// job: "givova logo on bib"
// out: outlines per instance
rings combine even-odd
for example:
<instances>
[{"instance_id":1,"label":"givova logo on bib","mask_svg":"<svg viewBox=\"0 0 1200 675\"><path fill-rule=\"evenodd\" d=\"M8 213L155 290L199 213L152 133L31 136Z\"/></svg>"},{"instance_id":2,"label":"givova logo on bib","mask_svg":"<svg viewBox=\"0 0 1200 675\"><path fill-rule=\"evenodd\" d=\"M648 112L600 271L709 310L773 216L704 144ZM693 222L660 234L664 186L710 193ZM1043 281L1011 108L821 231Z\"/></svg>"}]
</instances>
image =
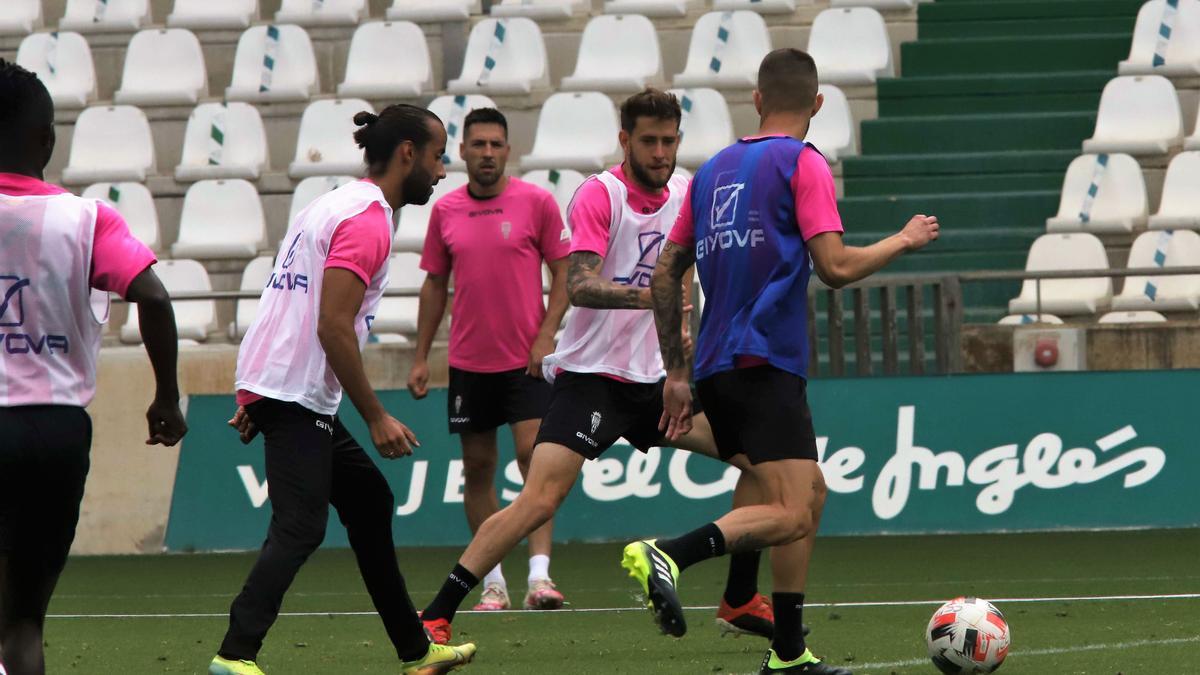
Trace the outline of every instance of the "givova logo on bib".
<instances>
[{"instance_id":1,"label":"givova logo on bib","mask_svg":"<svg viewBox=\"0 0 1200 675\"><path fill-rule=\"evenodd\" d=\"M714 188L710 213L710 225L707 229L707 234L699 239L696 244L696 256L698 260L716 251L734 248L753 248L765 242L765 234L762 228L755 227L742 231L733 227L737 221L740 198L746 186L744 182L719 185ZM754 218L753 210L746 221L753 224Z\"/></svg>"},{"instance_id":2,"label":"givova logo on bib","mask_svg":"<svg viewBox=\"0 0 1200 675\"><path fill-rule=\"evenodd\" d=\"M11 275L7 276L0 276L0 327L17 327L24 325L23 290L30 286L30 280Z\"/></svg>"},{"instance_id":3,"label":"givova logo on bib","mask_svg":"<svg viewBox=\"0 0 1200 675\"><path fill-rule=\"evenodd\" d=\"M712 229L731 227L735 220L740 195L745 187L745 183L735 183L719 186L714 189L711 213Z\"/></svg>"},{"instance_id":4,"label":"givova logo on bib","mask_svg":"<svg viewBox=\"0 0 1200 675\"><path fill-rule=\"evenodd\" d=\"M64 335L34 335L27 332L15 331L13 332L0 332L0 342L6 355L43 354L66 354L69 350L69 339ZM24 299L24 292L31 287L31 280L15 275L0 275L0 329L23 328L26 322Z\"/></svg>"}]
</instances>

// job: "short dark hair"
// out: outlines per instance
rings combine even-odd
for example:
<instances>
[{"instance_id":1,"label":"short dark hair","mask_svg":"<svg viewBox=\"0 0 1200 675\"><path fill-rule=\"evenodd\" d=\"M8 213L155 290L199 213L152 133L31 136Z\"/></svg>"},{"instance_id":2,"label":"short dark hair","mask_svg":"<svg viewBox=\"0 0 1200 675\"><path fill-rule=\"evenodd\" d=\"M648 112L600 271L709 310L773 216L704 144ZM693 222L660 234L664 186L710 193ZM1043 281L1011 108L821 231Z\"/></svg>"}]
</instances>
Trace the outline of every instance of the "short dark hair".
<instances>
[{"instance_id":1,"label":"short dark hair","mask_svg":"<svg viewBox=\"0 0 1200 675\"><path fill-rule=\"evenodd\" d=\"M466 116L463 122L462 136L465 140L468 131L472 125L479 124L498 124L503 128L505 137L507 140L508 132L508 124L505 116L498 109L489 107L472 109Z\"/></svg>"},{"instance_id":2,"label":"short dark hair","mask_svg":"<svg viewBox=\"0 0 1200 675\"><path fill-rule=\"evenodd\" d=\"M682 111L679 100L674 94L651 87L648 87L642 91L627 98L620 106L620 114L621 128L628 133L633 133L638 118L647 117L663 120L674 120L677 126L682 118Z\"/></svg>"},{"instance_id":3,"label":"short dark hair","mask_svg":"<svg viewBox=\"0 0 1200 675\"><path fill-rule=\"evenodd\" d=\"M11 165L14 161L25 162L35 159L35 153L43 149L48 135L53 132L54 109L52 100L45 86L35 74L14 63L0 58L0 154L5 155L4 162Z\"/></svg>"},{"instance_id":4,"label":"short dark hair","mask_svg":"<svg viewBox=\"0 0 1200 675\"><path fill-rule=\"evenodd\" d=\"M781 48L770 52L764 58L759 68L757 88L761 95L763 115L780 112L808 112L815 103L818 87L818 77L816 64L809 54L801 50L793 48Z\"/></svg>"},{"instance_id":5,"label":"short dark hair","mask_svg":"<svg viewBox=\"0 0 1200 675\"><path fill-rule=\"evenodd\" d=\"M354 115L353 121L359 128L354 133L354 139L360 148L364 150L365 161L372 172L381 172L386 169L387 165L400 143L410 141L420 150L433 138L430 126L431 121L441 124L440 119L429 110L408 104L395 104L387 107L378 115L364 110Z\"/></svg>"}]
</instances>

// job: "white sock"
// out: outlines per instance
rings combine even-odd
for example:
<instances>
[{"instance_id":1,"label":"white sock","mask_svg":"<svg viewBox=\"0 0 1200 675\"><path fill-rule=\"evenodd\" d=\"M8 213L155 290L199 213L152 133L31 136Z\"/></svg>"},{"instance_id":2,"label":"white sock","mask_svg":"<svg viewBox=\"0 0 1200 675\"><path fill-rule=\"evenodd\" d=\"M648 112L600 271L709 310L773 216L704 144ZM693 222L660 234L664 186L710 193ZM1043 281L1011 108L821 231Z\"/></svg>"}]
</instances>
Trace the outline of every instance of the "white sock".
<instances>
[{"instance_id":1,"label":"white sock","mask_svg":"<svg viewBox=\"0 0 1200 675\"><path fill-rule=\"evenodd\" d=\"M536 580L546 580L550 579L549 571L550 559L549 555L539 555L530 556L529 565L529 574L528 579L531 583Z\"/></svg>"},{"instance_id":2,"label":"white sock","mask_svg":"<svg viewBox=\"0 0 1200 675\"><path fill-rule=\"evenodd\" d=\"M506 582L502 572L501 565L499 563L484 577L484 588L491 584L497 584L506 589Z\"/></svg>"}]
</instances>

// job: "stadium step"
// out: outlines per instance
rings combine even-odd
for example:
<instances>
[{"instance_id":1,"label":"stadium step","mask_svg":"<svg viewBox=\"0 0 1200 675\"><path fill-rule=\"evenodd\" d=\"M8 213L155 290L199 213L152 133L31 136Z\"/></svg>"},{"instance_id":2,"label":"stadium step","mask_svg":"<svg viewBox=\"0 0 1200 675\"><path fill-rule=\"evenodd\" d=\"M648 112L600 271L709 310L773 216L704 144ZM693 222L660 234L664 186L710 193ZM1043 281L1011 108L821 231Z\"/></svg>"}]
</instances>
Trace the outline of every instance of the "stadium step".
<instances>
[{"instance_id":1,"label":"stadium step","mask_svg":"<svg viewBox=\"0 0 1200 675\"><path fill-rule=\"evenodd\" d=\"M1096 110L1103 87L1117 72L1110 70L1025 74L992 73L982 74L915 77L880 79L877 90L880 117L965 114L1082 111Z\"/></svg>"},{"instance_id":2,"label":"stadium step","mask_svg":"<svg viewBox=\"0 0 1200 675\"><path fill-rule=\"evenodd\" d=\"M1027 73L1113 69L1117 63L1128 55L1132 39L1132 27L1129 32L1111 34L1057 35L960 39L923 39L901 45L901 60L904 76L924 76L981 73Z\"/></svg>"},{"instance_id":3,"label":"stadium step","mask_svg":"<svg viewBox=\"0 0 1200 675\"><path fill-rule=\"evenodd\" d=\"M921 39L941 38L989 37L1007 35L1062 35L1076 33L1131 33L1136 15L1143 0L1057 0L1053 2L1042 0L1009 0L996 2L941 0L935 3L924 3L918 6L918 26Z\"/></svg>"},{"instance_id":4,"label":"stadium step","mask_svg":"<svg viewBox=\"0 0 1200 675\"><path fill-rule=\"evenodd\" d=\"M880 118L863 122L860 131L863 154L912 153L945 153L1079 148L1081 140L1090 136L1095 126L1096 114L1095 110L1087 112L1058 112L1046 113L954 115Z\"/></svg>"},{"instance_id":5,"label":"stadium step","mask_svg":"<svg viewBox=\"0 0 1200 675\"><path fill-rule=\"evenodd\" d=\"M1078 148L1065 150L984 153L908 154L882 154L847 158L842 162L846 197L898 194L933 194L937 193L1060 190L1066 167L1079 153Z\"/></svg>"},{"instance_id":6,"label":"stadium step","mask_svg":"<svg viewBox=\"0 0 1200 675\"><path fill-rule=\"evenodd\" d=\"M960 233L976 233L986 230L996 233L1033 228L1043 230L1045 219L1054 215L1057 210L1060 195L1058 190L1009 192L906 194L901 196L881 195L845 198L840 202L839 209L849 234L890 232L899 228L913 215L918 213L937 215L943 228L943 234L954 236Z\"/></svg>"},{"instance_id":7,"label":"stadium step","mask_svg":"<svg viewBox=\"0 0 1200 675\"><path fill-rule=\"evenodd\" d=\"M968 252L986 250L991 252L1012 251L1024 254L1036 238L1045 233L1045 227L1019 228L991 228L957 229L947 226L941 233L936 244L939 254L950 252ZM848 232L844 237L847 244L858 246L865 246L873 243L881 238L882 232Z\"/></svg>"}]
</instances>

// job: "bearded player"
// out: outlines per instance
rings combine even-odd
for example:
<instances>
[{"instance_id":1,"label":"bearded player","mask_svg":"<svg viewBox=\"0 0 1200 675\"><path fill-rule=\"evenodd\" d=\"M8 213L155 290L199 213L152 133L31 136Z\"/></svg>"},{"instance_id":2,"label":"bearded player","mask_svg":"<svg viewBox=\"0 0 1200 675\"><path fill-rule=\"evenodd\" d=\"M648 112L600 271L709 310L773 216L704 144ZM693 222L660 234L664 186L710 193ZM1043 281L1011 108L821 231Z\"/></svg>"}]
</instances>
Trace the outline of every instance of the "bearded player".
<instances>
[{"instance_id":1,"label":"bearded player","mask_svg":"<svg viewBox=\"0 0 1200 675\"><path fill-rule=\"evenodd\" d=\"M421 615L427 629L437 642L449 641L454 613L481 578L526 536L550 520L574 484L586 460L597 458L622 436L643 452L665 441L658 427L664 371L656 339L648 286L659 250L685 198L687 179L673 176L679 139L680 105L674 96L650 88L626 100L621 107L623 163L587 180L576 193L568 215L572 228L568 292L574 306L556 352L545 359L544 371L554 386L551 404L541 425L525 486L514 502L485 521L436 597ZM757 591L758 552L750 551L733 559L718 622L727 630L770 636L774 625L770 607ZM716 457L717 449L700 415L692 432L676 440L674 446ZM743 479L735 492L734 505L758 499L754 484Z\"/></svg>"}]
</instances>

